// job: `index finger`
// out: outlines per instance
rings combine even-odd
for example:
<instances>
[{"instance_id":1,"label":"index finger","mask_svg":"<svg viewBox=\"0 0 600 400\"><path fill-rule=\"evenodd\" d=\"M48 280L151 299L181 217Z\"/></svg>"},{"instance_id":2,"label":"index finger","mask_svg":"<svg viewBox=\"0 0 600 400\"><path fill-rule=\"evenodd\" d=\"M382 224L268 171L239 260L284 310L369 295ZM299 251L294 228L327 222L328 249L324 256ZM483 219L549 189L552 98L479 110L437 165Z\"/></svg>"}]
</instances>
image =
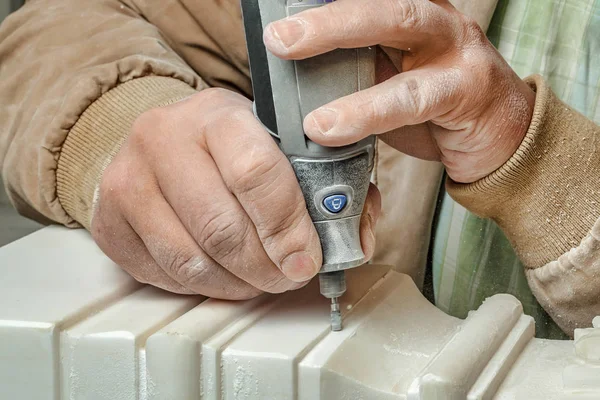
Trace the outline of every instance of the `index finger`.
<instances>
[{"instance_id":1,"label":"index finger","mask_svg":"<svg viewBox=\"0 0 600 400\"><path fill-rule=\"evenodd\" d=\"M380 44L404 50L418 48L423 42L431 42L440 45L452 38L452 14L444 7L428 0L391 0L372 2L366 2L362 0L343 0L308 10L268 25L265 29L263 38L266 46L274 55L286 59L301 59L325 53L338 48L353 48L370 46Z\"/></svg>"},{"instance_id":2,"label":"index finger","mask_svg":"<svg viewBox=\"0 0 600 400\"><path fill-rule=\"evenodd\" d=\"M322 262L322 253L319 238L307 210L303 195L291 165L274 141L253 115L250 103L246 107L222 108L222 118L216 118L206 130L206 142L208 149L220 172L225 183L238 200L253 223L265 250L269 257L289 279L296 281L305 281L315 275L320 269Z\"/></svg>"}]
</instances>

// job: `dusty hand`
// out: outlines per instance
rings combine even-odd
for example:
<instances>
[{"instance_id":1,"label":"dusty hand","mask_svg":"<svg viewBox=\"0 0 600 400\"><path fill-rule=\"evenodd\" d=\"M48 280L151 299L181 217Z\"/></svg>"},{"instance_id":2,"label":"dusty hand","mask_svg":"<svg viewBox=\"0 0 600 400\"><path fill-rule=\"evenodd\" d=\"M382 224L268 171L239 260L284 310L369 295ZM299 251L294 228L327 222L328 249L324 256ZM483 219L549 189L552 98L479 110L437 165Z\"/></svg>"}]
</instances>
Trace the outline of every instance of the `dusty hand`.
<instances>
[{"instance_id":1,"label":"dusty hand","mask_svg":"<svg viewBox=\"0 0 600 400\"><path fill-rule=\"evenodd\" d=\"M384 50L378 64L380 83L373 87L325 105L307 116L304 122L306 133L315 141L323 145L336 146L352 143L370 134L382 134L382 139L399 150L420 158L443 161L451 179L460 182L472 182L493 172L510 158L521 143L531 119L535 97L534 93L512 70L492 46L476 23L460 13L446 0L386 0L382 1L340 0L325 6L307 11L269 25L265 30L264 41L273 54L286 59L302 59L335 49L381 45Z\"/></svg>"},{"instance_id":2,"label":"dusty hand","mask_svg":"<svg viewBox=\"0 0 600 400\"><path fill-rule=\"evenodd\" d=\"M319 239L306 209L303 197L290 164L253 115L250 101L232 92L220 89L209 89L173 105L149 111L138 118L121 150L107 168L102 179L92 222L93 237L105 253L139 281L180 293L197 293L213 297L232 299L250 298L262 292L280 292L301 287L318 272L322 261ZM366 254L373 254L372 222L379 214L379 196L373 187L365 207L362 228L363 246Z\"/></svg>"}]
</instances>

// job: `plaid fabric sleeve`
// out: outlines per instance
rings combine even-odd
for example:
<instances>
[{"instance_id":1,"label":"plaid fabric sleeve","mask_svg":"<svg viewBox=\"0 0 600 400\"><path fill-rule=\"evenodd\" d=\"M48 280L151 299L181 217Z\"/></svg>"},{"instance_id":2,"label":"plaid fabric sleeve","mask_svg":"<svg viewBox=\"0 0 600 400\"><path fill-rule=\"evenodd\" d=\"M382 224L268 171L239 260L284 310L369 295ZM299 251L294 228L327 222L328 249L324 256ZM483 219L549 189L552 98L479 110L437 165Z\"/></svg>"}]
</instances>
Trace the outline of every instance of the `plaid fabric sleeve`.
<instances>
[{"instance_id":1,"label":"plaid fabric sleeve","mask_svg":"<svg viewBox=\"0 0 600 400\"><path fill-rule=\"evenodd\" d=\"M500 0L488 31L488 37L521 78L538 72L546 79L558 97L595 122L600 124L600 0ZM536 320L536 337L557 339L568 338L539 305L528 286L524 273L524 269L503 233L492 221L478 218L456 203L442 191L438 222L435 230L432 257L433 286L436 305L445 312L456 317L465 318L468 312L479 307L485 298L497 293L509 293L515 296L523 303L524 311Z\"/></svg>"}]
</instances>

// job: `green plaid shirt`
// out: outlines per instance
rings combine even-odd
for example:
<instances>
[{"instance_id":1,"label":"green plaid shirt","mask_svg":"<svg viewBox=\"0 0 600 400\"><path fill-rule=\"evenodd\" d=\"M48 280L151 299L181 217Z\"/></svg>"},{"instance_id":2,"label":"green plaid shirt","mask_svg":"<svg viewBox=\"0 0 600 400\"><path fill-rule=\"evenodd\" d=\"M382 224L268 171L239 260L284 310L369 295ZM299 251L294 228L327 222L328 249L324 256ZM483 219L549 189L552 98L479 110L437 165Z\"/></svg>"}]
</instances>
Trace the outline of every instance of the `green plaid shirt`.
<instances>
[{"instance_id":1,"label":"green plaid shirt","mask_svg":"<svg viewBox=\"0 0 600 400\"><path fill-rule=\"evenodd\" d=\"M600 0L500 0L488 31L488 37L521 78L536 73L541 74L551 86L558 97L594 121L600 124ZM486 298L497 293L509 293L515 296L522 302L525 312L536 319L536 337L557 339L566 337L535 299L527 283L523 267L505 236L492 221L478 218L453 201L446 193L442 193L442 199L433 242L433 287L436 305L445 312L456 317L465 318L470 310L477 309Z\"/></svg>"}]
</instances>

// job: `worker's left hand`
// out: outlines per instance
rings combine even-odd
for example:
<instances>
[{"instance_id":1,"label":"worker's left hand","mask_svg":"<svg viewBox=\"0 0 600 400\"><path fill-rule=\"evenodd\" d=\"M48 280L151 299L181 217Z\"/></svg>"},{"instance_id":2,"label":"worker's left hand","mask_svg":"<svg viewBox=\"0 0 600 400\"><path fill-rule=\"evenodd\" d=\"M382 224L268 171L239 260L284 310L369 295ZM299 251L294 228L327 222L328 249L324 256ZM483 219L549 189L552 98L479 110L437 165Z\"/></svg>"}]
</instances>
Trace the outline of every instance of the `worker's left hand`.
<instances>
[{"instance_id":1,"label":"worker's left hand","mask_svg":"<svg viewBox=\"0 0 600 400\"><path fill-rule=\"evenodd\" d=\"M334 101L309 114L304 121L305 131L311 139L323 145L338 146L355 142L371 134L381 134L382 139L399 150L419 158L443 161L450 177L457 182L472 182L489 174L505 163L514 153L522 141L530 123L536 95L513 71L489 42L480 28L475 22L459 12L446 0L339 0L331 4L306 11L269 25L265 30L264 39L268 49L277 56L286 59L303 59L339 48L352 48L379 45L384 49L378 60L378 85Z\"/></svg>"}]
</instances>

